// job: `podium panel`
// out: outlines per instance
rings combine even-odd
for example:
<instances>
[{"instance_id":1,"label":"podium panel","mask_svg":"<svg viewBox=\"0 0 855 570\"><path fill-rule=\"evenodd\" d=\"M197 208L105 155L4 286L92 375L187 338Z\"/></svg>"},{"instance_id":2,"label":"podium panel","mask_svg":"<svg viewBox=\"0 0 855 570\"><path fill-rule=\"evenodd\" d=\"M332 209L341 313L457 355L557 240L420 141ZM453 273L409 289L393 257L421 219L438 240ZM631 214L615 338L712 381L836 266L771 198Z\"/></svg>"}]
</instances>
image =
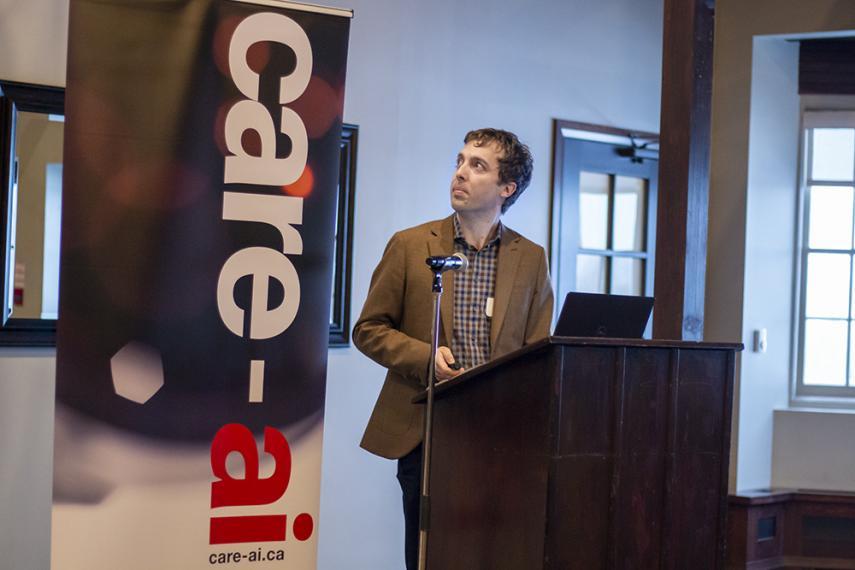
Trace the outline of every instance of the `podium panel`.
<instances>
[{"instance_id":1,"label":"podium panel","mask_svg":"<svg viewBox=\"0 0 855 570\"><path fill-rule=\"evenodd\" d=\"M428 567L435 570L560 569L708 569L723 568L731 408L735 353L742 345L679 342L551 337L437 386L435 406Z\"/></svg>"}]
</instances>

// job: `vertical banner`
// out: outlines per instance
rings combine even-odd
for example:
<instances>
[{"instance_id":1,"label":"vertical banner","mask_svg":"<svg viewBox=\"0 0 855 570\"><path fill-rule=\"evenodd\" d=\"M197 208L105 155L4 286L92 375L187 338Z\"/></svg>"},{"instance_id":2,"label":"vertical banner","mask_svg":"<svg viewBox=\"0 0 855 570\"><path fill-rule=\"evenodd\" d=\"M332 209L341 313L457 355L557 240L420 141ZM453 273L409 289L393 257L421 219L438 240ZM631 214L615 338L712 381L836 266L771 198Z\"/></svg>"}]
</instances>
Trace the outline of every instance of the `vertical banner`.
<instances>
[{"instance_id":1,"label":"vertical banner","mask_svg":"<svg viewBox=\"0 0 855 570\"><path fill-rule=\"evenodd\" d=\"M340 138L350 12L273 1L193 0L71 0L66 105L63 217L57 361L56 420L51 567L56 570L139 570L231 567L305 569L316 567L322 434Z\"/></svg>"}]
</instances>

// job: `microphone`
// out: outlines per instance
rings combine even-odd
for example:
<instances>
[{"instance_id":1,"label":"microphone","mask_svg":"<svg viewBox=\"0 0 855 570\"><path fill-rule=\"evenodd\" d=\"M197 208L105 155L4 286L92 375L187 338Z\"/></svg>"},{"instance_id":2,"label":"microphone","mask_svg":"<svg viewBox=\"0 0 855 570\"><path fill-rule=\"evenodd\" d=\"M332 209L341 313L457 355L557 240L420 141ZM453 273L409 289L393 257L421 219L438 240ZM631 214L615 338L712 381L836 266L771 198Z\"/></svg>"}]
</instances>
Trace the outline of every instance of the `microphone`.
<instances>
[{"instance_id":1,"label":"microphone","mask_svg":"<svg viewBox=\"0 0 855 570\"><path fill-rule=\"evenodd\" d=\"M468 268L469 262L467 257L460 253L455 253L450 256L435 256L426 258L426 263L432 271L439 273L444 272L449 270L454 271L462 270L464 271Z\"/></svg>"}]
</instances>

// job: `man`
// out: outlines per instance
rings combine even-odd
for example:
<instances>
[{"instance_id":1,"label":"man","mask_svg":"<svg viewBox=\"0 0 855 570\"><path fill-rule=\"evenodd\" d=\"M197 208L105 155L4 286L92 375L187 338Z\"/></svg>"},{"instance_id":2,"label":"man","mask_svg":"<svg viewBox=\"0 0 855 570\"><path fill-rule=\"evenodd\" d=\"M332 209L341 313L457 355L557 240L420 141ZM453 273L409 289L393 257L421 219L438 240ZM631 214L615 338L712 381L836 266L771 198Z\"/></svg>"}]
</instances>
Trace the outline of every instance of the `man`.
<instances>
[{"instance_id":1,"label":"man","mask_svg":"<svg viewBox=\"0 0 855 570\"><path fill-rule=\"evenodd\" d=\"M451 184L452 216L398 232L391 238L374 273L363 311L353 330L354 343L362 352L389 370L361 443L362 448L383 457L398 460L398 477L403 493L407 570L416 569L418 552L418 524L424 408L410 400L426 387L431 347L432 299L432 274L424 262L428 256L447 256L459 251L470 260L466 272L445 273L441 308L440 346L436 355L435 375L439 382L548 335L553 309L553 297L544 249L501 224L500 217L530 184L533 157L513 133L494 129L483 129L467 133Z\"/></svg>"}]
</instances>

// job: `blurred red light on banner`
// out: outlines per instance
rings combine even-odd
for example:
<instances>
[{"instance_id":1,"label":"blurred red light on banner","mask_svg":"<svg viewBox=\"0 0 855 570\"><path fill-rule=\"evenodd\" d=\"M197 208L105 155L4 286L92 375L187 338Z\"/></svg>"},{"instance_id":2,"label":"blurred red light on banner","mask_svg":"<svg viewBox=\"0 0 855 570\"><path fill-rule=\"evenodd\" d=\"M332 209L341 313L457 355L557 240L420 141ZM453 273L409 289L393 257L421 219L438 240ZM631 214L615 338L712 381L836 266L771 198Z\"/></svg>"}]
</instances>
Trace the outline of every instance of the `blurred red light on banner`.
<instances>
[{"instance_id":1,"label":"blurred red light on banner","mask_svg":"<svg viewBox=\"0 0 855 570\"><path fill-rule=\"evenodd\" d=\"M186 207L196 203L205 193L210 183L207 175L186 164L166 161L161 157L145 161L141 160L135 163L128 162L117 169L116 173L105 181L103 186L110 199L123 206L129 206L141 211L148 210L158 210L162 211Z\"/></svg>"},{"instance_id":2,"label":"blurred red light on banner","mask_svg":"<svg viewBox=\"0 0 855 570\"><path fill-rule=\"evenodd\" d=\"M314 175L311 167L307 164L300 178L292 184L283 186L283 192L292 196L305 198L312 193L314 185Z\"/></svg>"},{"instance_id":3,"label":"blurred red light on banner","mask_svg":"<svg viewBox=\"0 0 855 570\"><path fill-rule=\"evenodd\" d=\"M328 82L317 76L313 76L310 80L308 87L302 96L289 106L298 113L305 123L308 136L313 139L321 138L331 127L338 115L338 111L341 107L340 99L343 93L333 88Z\"/></svg>"},{"instance_id":4,"label":"blurred red light on banner","mask_svg":"<svg viewBox=\"0 0 855 570\"><path fill-rule=\"evenodd\" d=\"M230 108L237 102L236 98L235 100L228 101L220 105L217 110L214 123L214 141L222 156L226 156L230 155L227 149L225 141L225 125L226 117Z\"/></svg>"}]
</instances>

